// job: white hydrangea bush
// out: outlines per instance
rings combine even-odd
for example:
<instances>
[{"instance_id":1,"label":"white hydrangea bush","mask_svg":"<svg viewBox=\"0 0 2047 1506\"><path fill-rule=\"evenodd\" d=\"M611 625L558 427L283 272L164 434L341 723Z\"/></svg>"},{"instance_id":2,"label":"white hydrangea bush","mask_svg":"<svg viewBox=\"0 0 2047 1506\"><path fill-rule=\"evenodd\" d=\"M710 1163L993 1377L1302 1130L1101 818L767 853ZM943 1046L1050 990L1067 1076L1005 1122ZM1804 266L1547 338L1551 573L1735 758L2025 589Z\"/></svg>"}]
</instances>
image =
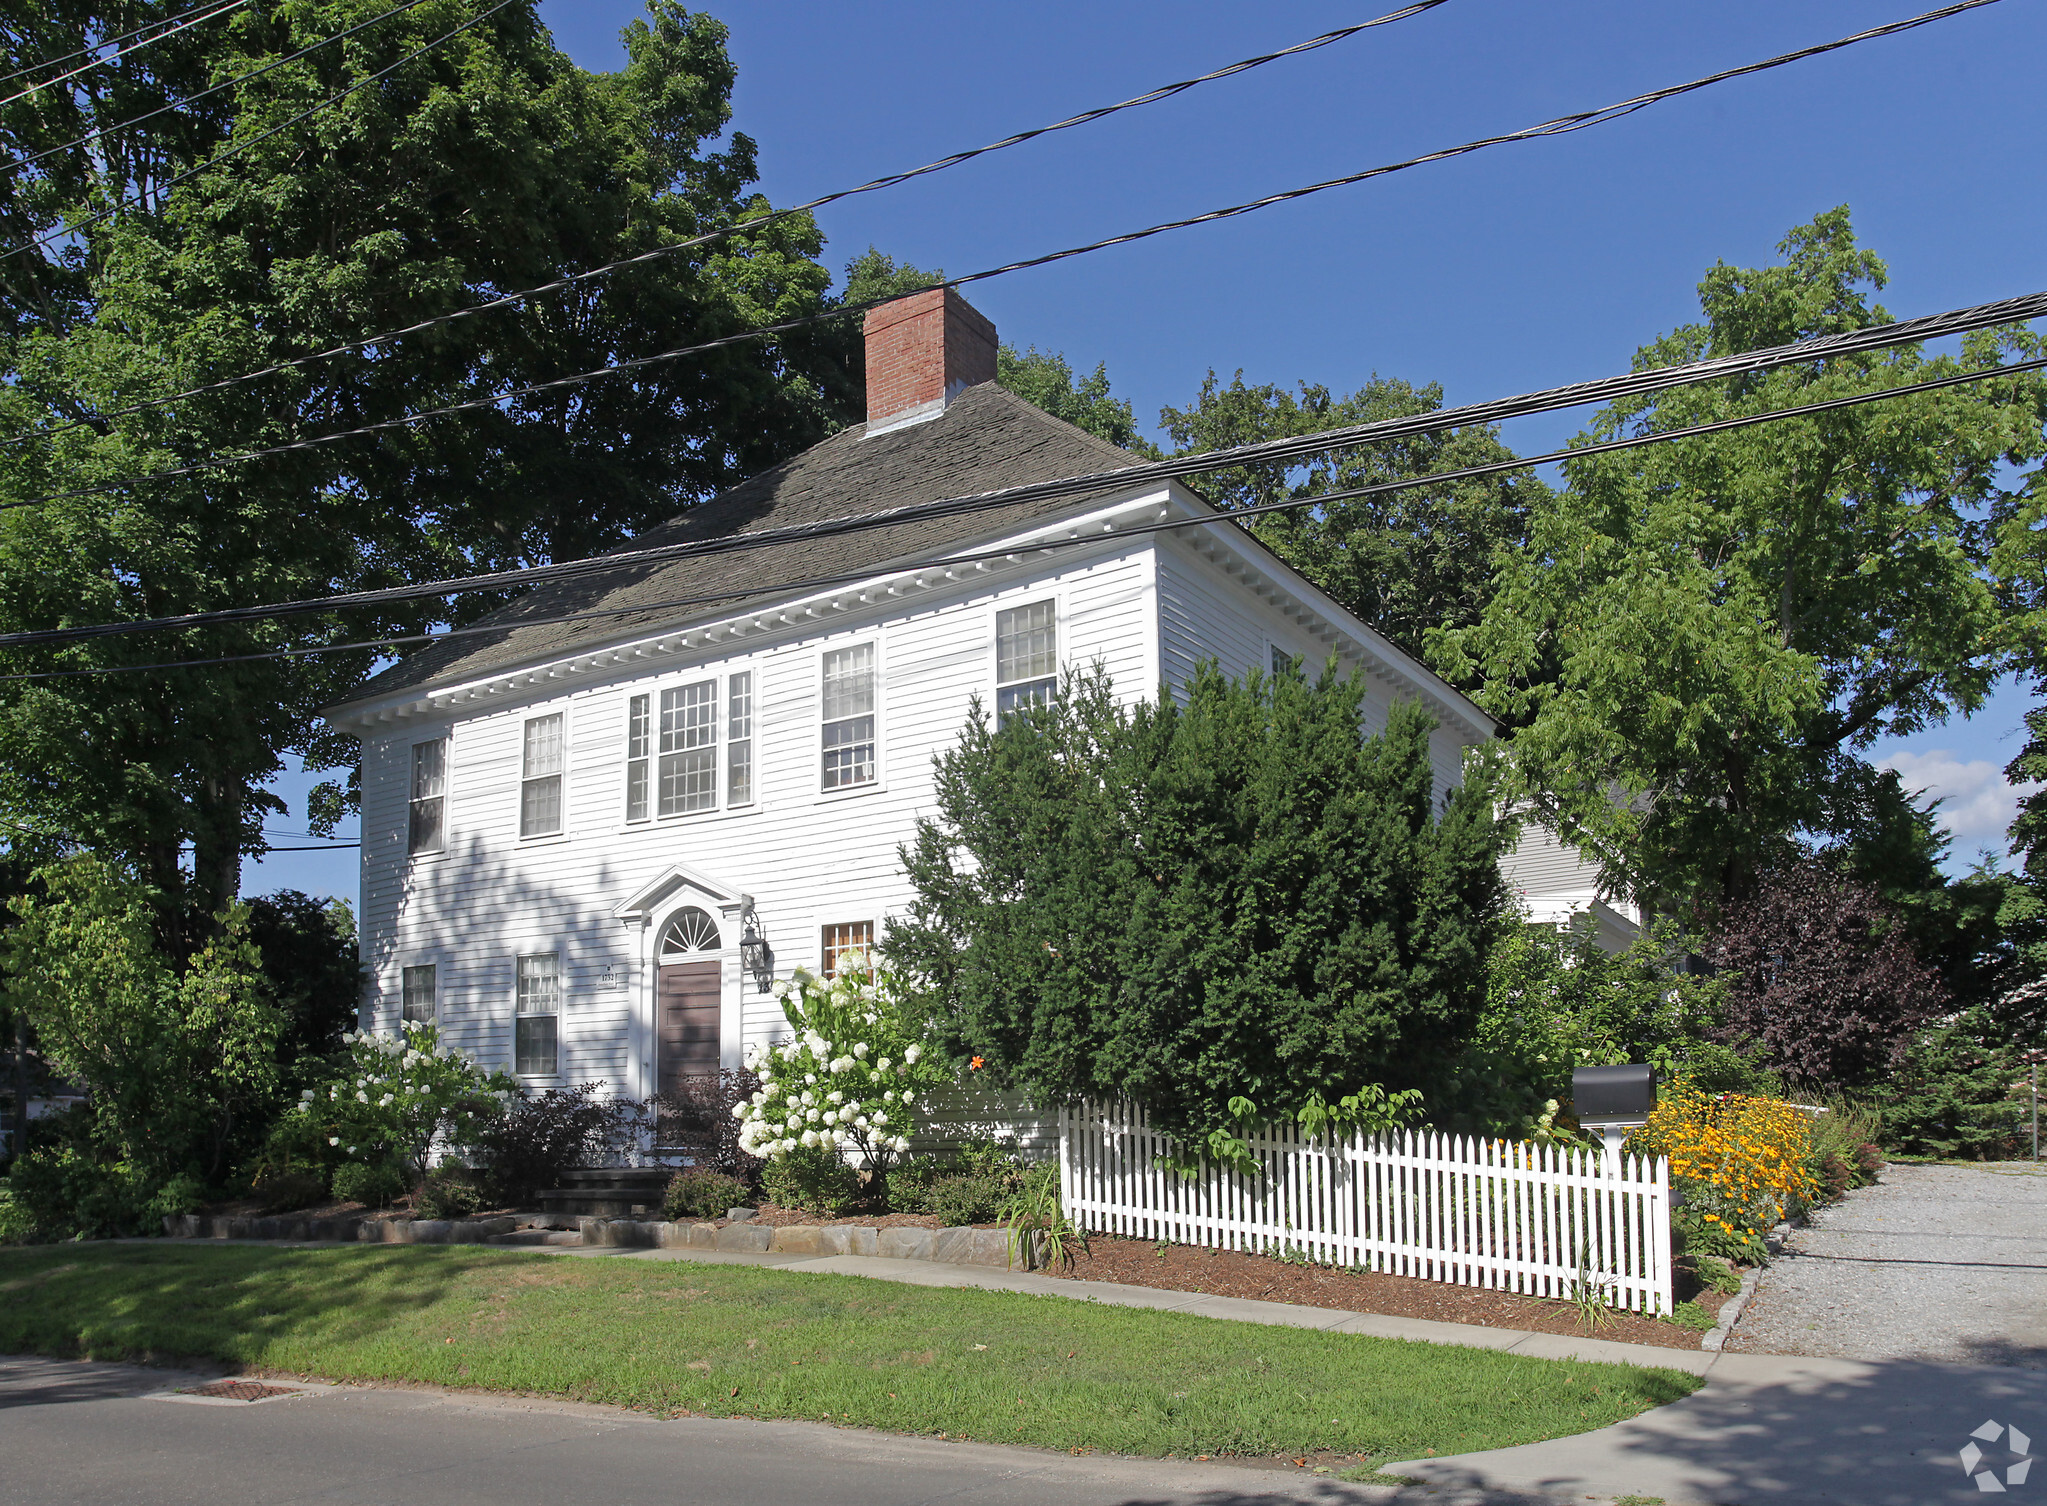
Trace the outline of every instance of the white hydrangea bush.
<instances>
[{"instance_id":1,"label":"white hydrangea bush","mask_svg":"<svg viewBox=\"0 0 2047 1506\"><path fill-rule=\"evenodd\" d=\"M846 969L830 981L799 968L791 978L773 985L793 1034L775 1044L748 1043L745 1065L761 1078L761 1088L733 1109L741 1124L740 1146L747 1153L772 1162L803 1148L833 1149L881 1177L907 1149L932 1091L950 1082L952 1074L929 1052L906 1006L901 982L885 972L872 976L848 957Z\"/></svg>"},{"instance_id":2,"label":"white hydrangea bush","mask_svg":"<svg viewBox=\"0 0 2047 1506\"><path fill-rule=\"evenodd\" d=\"M352 1161L375 1162L395 1155L423 1178L436 1137L458 1135L500 1112L519 1085L500 1070L486 1069L461 1050L441 1041L433 1023L406 1022L395 1032L350 1031L341 1038L349 1053L340 1075L314 1089L305 1089L297 1111L317 1122L334 1154Z\"/></svg>"}]
</instances>

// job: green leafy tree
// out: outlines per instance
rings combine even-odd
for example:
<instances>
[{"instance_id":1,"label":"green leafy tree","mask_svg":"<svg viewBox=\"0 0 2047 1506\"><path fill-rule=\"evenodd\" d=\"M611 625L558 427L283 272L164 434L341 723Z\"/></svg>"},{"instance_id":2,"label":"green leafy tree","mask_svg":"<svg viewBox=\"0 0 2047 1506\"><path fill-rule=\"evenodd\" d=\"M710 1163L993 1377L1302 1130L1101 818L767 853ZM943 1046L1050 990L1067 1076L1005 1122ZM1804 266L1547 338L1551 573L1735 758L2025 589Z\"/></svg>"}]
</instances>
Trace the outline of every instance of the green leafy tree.
<instances>
[{"instance_id":1,"label":"green leafy tree","mask_svg":"<svg viewBox=\"0 0 2047 1506\"><path fill-rule=\"evenodd\" d=\"M471 0L428 0L308 57L78 148L63 143L236 76L389 9L386 0L259 1L0 108L0 148L16 155L55 149L0 188L0 239L9 248L76 224L76 233L0 259L0 500L19 501L387 419L672 348L824 307L830 279L805 216L368 350L130 415L128 405L396 327L761 214L751 139L728 130L733 72L720 23L661 0L626 31L627 66L600 76L575 67L521 0L298 125L289 118L476 17ZM849 401L828 339L746 343L406 429L5 512L0 519L0 629L26 629L226 607L594 552L823 436ZM13 684L0 691L0 812L36 861L77 845L131 861L162 899L158 934L174 952L192 949L236 890L240 862L278 801L261 787L292 754L314 769L350 767L354 748L316 721L317 708L352 691L373 664L369 652ZM7 654L6 670L123 668L419 630L438 617L464 620L497 603L476 595L449 602ZM64 3L23 10L0 35L0 71L66 53L178 7ZM337 819L350 799L339 782L314 803L315 826Z\"/></svg>"},{"instance_id":2,"label":"green leafy tree","mask_svg":"<svg viewBox=\"0 0 2047 1506\"><path fill-rule=\"evenodd\" d=\"M184 1172L217 1182L251 1134L259 1134L274 1111L277 1040L284 1021L266 999L260 957L248 940L246 908L231 907L214 938L179 967L154 942L152 898L144 887L94 856L81 856L41 871L42 894L19 897L13 907L18 922L6 940L9 999L31 1022L43 1054L58 1073L88 1091L96 1142L112 1157L156 1185Z\"/></svg>"},{"instance_id":3,"label":"green leafy tree","mask_svg":"<svg viewBox=\"0 0 2047 1506\"><path fill-rule=\"evenodd\" d=\"M1114 444L1154 459L1160 452L1137 432L1130 402L1112 396L1105 363L1099 363L1091 375L1077 379L1065 356L1031 347L1021 353L1007 344L998 348L997 380L1003 387L1061 419Z\"/></svg>"},{"instance_id":4,"label":"green leafy tree","mask_svg":"<svg viewBox=\"0 0 2047 1506\"><path fill-rule=\"evenodd\" d=\"M292 1088L304 1087L322 1060L341 1050L343 1037L357 1022L362 983L353 910L344 899L320 900L291 889L247 899L249 940L259 953L269 997L284 1018L278 1045L278 1061Z\"/></svg>"},{"instance_id":5,"label":"green leafy tree","mask_svg":"<svg viewBox=\"0 0 2047 1506\"><path fill-rule=\"evenodd\" d=\"M1533 511L1527 545L1503 557L1496 591L1480 622L1434 639L1438 667L1477 686L1480 704L1513 725L1511 793L1600 861L1610 882L1663 907L1713 909L1752 892L1762 871L1791 857L1801 839L1883 841L1882 826L1909 818L1908 801L1871 799L1870 744L1975 710L2006 657L2005 619L1986 572L1989 518L2006 502L2007 465L2041 455L2040 382L2020 376L1566 464L1569 487ZM1782 267L1713 267L1699 287L1704 318L1641 349L1637 366L1652 368L1864 327L1890 319L1867 295L1885 281L1883 262L1856 245L1845 208L1826 213L1786 238ZM1958 357L1913 348L1813 363L1619 402L1597 417L1590 438L1658 432L1983 368L2035 339L2009 329L1971 337Z\"/></svg>"},{"instance_id":6,"label":"green leafy tree","mask_svg":"<svg viewBox=\"0 0 2047 1506\"><path fill-rule=\"evenodd\" d=\"M1542 481L1526 475L1508 474L1329 503L1262 517L1250 525L1255 535L1321 589L1418 658L1431 631L1474 624L1490 596L1495 554L1522 543L1528 511L1548 493ZM1240 370L1225 387L1211 370L1193 402L1185 409L1163 408L1160 420L1180 453L1240 446L1434 411L1442 406L1442 388L1375 376L1363 387L1343 397L1304 381L1295 393L1272 384L1246 385ZM1208 499L1227 509L1250 507L1511 459L1493 427L1471 426L1327 452L1308 461L1233 468L1204 474L1192 482Z\"/></svg>"},{"instance_id":7,"label":"green leafy tree","mask_svg":"<svg viewBox=\"0 0 2047 1506\"><path fill-rule=\"evenodd\" d=\"M1723 1076L1733 1061L1707 1038L1719 1018L1722 981L1686 969L1687 942L1666 922L1653 927L1625 951L1608 952L1590 927L1525 923L1508 929L1488 957L1486 1002L1467 1047L1427 1094L1437 1126L1462 1132L1541 1138L1551 1135L1556 1117L1571 1110L1572 1074L1580 1066L1647 1062L1666 1080L1681 1074Z\"/></svg>"},{"instance_id":8,"label":"green leafy tree","mask_svg":"<svg viewBox=\"0 0 2047 1506\"><path fill-rule=\"evenodd\" d=\"M1413 703L1397 705L1379 736L1360 730L1365 681L1328 668L1314 684L1296 675L1231 683L1209 664L1176 696L1119 707L1104 674L1068 678L1055 705L996 726L976 705L959 745L937 761L937 807L901 854L917 897L884 939L883 954L928 985L935 1014L952 1050L1042 1103L1131 1096L1190 1154L1234 1155L1246 1127L1271 1118L1380 1127L1410 1107L1402 1097L1465 1040L1485 1001L1485 958L1504 916L1499 827L1483 783L1468 783L1437 805L1429 756L1430 717Z\"/></svg>"}]
</instances>

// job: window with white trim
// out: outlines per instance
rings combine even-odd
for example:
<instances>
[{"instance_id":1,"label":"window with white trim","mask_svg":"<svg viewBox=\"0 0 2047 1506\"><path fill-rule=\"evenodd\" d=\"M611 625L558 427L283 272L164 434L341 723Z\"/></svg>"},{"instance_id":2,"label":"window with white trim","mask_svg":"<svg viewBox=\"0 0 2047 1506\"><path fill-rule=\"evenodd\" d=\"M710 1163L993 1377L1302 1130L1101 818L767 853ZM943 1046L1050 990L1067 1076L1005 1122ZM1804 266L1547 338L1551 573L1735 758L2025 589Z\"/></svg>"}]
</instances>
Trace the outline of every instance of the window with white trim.
<instances>
[{"instance_id":1,"label":"window with white trim","mask_svg":"<svg viewBox=\"0 0 2047 1506\"><path fill-rule=\"evenodd\" d=\"M1296 674L1302 671L1302 656L1293 655L1278 645L1270 645L1270 673L1275 678Z\"/></svg>"},{"instance_id":2,"label":"window with white trim","mask_svg":"<svg viewBox=\"0 0 2047 1506\"><path fill-rule=\"evenodd\" d=\"M730 806L746 805L753 801L753 723L754 707L753 674L749 671L732 674L728 679L727 712L726 803Z\"/></svg>"},{"instance_id":3,"label":"window with white trim","mask_svg":"<svg viewBox=\"0 0 2047 1506\"><path fill-rule=\"evenodd\" d=\"M437 968L435 964L407 965L402 969L402 1020L409 1022L433 1022L436 1018Z\"/></svg>"},{"instance_id":4,"label":"window with white trim","mask_svg":"<svg viewBox=\"0 0 2047 1506\"><path fill-rule=\"evenodd\" d=\"M1056 601L1049 600L998 611L996 619L997 678L996 708L998 729L1017 710L1051 704L1057 697L1058 679Z\"/></svg>"},{"instance_id":5,"label":"window with white trim","mask_svg":"<svg viewBox=\"0 0 2047 1506\"><path fill-rule=\"evenodd\" d=\"M877 780L876 739L876 680L874 644L868 643L827 651L822 659L822 789L830 791L872 784Z\"/></svg>"},{"instance_id":6,"label":"window with white trim","mask_svg":"<svg viewBox=\"0 0 2047 1506\"><path fill-rule=\"evenodd\" d=\"M649 759L651 739L651 697L643 694L630 697L628 714L626 802L626 820L631 821L646 820L650 813L650 776Z\"/></svg>"},{"instance_id":7,"label":"window with white trim","mask_svg":"<svg viewBox=\"0 0 2047 1506\"><path fill-rule=\"evenodd\" d=\"M409 807L408 851L415 854L440 852L444 849L447 739L443 737L412 745L412 768Z\"/></svg>"},{"instance_id":8,"label":"window with white trim","mask_svg":"<svg viewBox=\"0 0 2047 1506\"><path fill-rule=\"evenodd\" d=\"M715 679L661 691L657 810L661 817L710 809L717 805L717 683Z\"/></svg>"},{"instance_id":9,"label":"window with white trim","mask_svg":"<svg viewBox=\"0 0 2047 1506\"><path fill-rule=\"evenodd\" d=\"M514 1056L517 1075L550 1076L558 1073L558 1025L560 1010L560 986L558 953L520 954L517 959Z\"/></svg>"},{"instance_id":10,"label":"window with white trim","mask_svg":"<svg viewBox=\"0 0 2047 1506\"><path fill-rule=\"evenodd\" d=\"M827 978L836 977L843 968L853 969L871 978L873 973L873 921L828 924L822 928L822 975Z\"/></svg>"},{"instance_id":11,"label":"window with white trim","mask_svg":"<svg viewBox=\"0 0 2047 1506\"><path fill-rule=\"evenodd\" d=\"M526 720L523 726L520 837L531 837L558 834L563 830L565 749L564 717L560 712Z\"/></svg>"}]
</instances>

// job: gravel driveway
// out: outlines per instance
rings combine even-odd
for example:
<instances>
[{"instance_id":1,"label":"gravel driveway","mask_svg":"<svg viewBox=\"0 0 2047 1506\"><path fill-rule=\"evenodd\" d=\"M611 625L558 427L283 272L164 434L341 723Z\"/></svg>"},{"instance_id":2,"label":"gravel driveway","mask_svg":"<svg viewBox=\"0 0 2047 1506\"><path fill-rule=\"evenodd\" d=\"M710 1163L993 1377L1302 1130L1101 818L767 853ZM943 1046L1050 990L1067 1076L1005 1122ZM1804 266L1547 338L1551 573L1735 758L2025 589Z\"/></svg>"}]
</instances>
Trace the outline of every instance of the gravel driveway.
<instances>
[{"instance_id":1,"label":"gravel driveway","mask_svg":"<svg viewBox=\"0 0 2047 1506\"><path fill-rule=\"evenodd\" d=\"M1873 1360L1905 1358L2047 1369L2047 1167L2009 1163L1967 1167L1903 1165L1887 1166L1878 1182L1811 1216L1808 1228L1790 1230L1784 1252L1767 1268L1729 1343L1729 1350Z\"/></svg>"}]
</instances>

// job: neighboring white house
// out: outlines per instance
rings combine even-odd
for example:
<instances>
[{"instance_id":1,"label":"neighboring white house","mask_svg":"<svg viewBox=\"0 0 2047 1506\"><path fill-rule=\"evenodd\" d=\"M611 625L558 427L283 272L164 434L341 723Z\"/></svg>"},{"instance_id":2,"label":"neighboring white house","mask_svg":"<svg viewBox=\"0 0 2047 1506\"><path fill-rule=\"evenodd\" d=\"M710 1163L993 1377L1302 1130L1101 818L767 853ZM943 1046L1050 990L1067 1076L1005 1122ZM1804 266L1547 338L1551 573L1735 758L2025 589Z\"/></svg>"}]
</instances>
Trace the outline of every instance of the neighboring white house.
<instances>
[{"instance_id":1,"label":"neighboring white house","mask_svg":"<svg viewBox=\"0 0 2047 1506\"><path fill-rule=\"evenodd\" d=\"M869 945L911 896L896 853L933 802L933 758L956 744L972 696L994 709L1045 696L1063 668L1101 663L1130 699L1182 682L1205 657L1237 676L1287 655L1366 669L1374 725L1397 698L1419 698L1438 720L1431 748L1439 794L1459 781L1464 750L1493 733L1477 707L1231 525L1132 535L1131 527L1215 511L1182 484L1160 481L832 535L830 520L1133 465L1137 458L1050 416L995 384L995 329L949 289L868 316L868 419L636 540L635 547L775 532L776 542L544 584L488 620L498 632L447 640L384 671L328 719L361 739L364 1022L384 1030L409 1017L436 1019L446 1039L540 1087L602 1079L615 1091L642 1098L680 1077L738 1063L743 1043L787 1028L742 952L749 934L772 948L772 973L832 969L840 952ZM1510 876L1533 907L1591 903L1589 875L1574 855L1539 840ZM823 577L858 578L826 589L790 586ZM1086 541L1046 554L1034 544Z\"/></svg>"}]
</instances>

